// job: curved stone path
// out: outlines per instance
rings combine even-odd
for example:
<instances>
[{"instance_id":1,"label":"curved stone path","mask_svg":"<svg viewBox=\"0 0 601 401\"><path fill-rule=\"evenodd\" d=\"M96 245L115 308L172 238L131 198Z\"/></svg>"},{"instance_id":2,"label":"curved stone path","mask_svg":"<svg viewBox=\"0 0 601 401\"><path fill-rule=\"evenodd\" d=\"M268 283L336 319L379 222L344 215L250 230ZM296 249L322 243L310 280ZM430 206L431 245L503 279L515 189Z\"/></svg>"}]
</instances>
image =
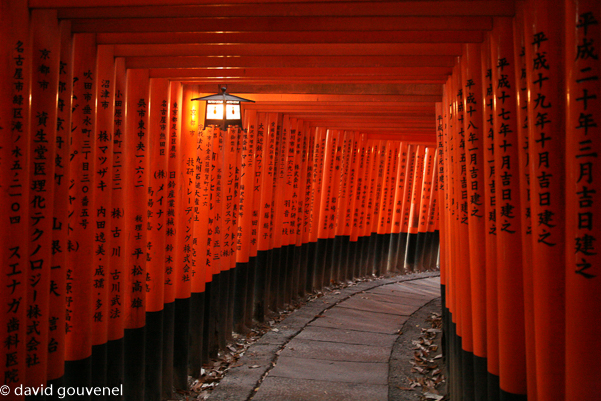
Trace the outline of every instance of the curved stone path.
<instances>
[{"instance_id":1,"label":"curved stone path","mask_svg":"<svg viewBox=\"0 0 601 401\"><path fill-rule=\"evenodd\" d=\"M232 367L210 396L208 400L296 401L313 400L388 401L388 374L391 351L400 329L409 316L431 300L440 296L440 281L437 273L421 273L360 283L317 299L292 313L248 349L244 356Z\"/></svg>"}]
</instances>

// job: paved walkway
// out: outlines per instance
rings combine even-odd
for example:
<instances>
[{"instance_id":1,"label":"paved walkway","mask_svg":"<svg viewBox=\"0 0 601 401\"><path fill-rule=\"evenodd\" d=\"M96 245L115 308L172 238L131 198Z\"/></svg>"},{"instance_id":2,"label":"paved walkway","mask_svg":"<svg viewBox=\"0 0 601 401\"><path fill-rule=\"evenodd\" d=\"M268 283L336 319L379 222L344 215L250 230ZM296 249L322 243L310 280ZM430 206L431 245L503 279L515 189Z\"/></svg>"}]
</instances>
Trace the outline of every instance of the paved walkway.
<instances>
[{"instance_id":1,"label":"paved walkway","mask_svg":"<svg viewBox=\"0 0 601 401\"><path fill-rule=\"evenodd\" d=\"M313 400L388 401L388 389L389 361L393 345L403 324L409 316L431 300L440 296L440 281L436 273L423 273L415 275L402 276L362 283L317 299L294 312L249 348L245 354L227 374L211 395L209 400L296 401Z\"/></svg>"}]
</instances>

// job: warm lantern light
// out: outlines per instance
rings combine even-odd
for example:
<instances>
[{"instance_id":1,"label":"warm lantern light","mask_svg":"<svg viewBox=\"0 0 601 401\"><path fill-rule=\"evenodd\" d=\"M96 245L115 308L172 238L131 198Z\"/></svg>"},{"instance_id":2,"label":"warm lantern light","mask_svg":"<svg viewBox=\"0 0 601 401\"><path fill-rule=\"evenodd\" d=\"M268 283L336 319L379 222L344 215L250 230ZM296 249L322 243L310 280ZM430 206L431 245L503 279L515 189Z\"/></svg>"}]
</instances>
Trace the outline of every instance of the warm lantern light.
<instances>
[{"instance_id":1,"label":"warm lantern light","mask_svg":"<svg viewBox=\"0 0 601 401\"><path fill-rule=\"evenodd\" d=\"M227 88L225 87L221 87L221 93L200 98L191 99L194 101L206 101L205 126L211 125L215 125L219 126L223 129L227 129L228 126L242 126L241 111L240 103L243 102L255 102L254 101L231 95L226 92Z\"/></svg>"},{"instance_id":2,"label":"warm lantern light","mask_svg":"<svg viewBox=\"0 0 601 401\"><path fill-rule=\"evenodd\" d=\"M193 126L197 125L196 124L196 108L194 107L192 107L191 112L191 119L190 124Z\"/></svg>"}]
</instances>

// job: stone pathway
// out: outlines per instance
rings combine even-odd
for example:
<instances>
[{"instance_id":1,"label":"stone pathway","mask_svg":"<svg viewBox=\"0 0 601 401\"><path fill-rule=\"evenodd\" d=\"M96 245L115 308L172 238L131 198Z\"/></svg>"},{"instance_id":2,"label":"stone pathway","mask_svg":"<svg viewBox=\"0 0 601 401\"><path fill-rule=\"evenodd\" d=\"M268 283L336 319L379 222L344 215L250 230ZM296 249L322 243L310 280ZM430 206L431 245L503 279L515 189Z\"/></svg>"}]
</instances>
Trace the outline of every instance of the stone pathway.
<instances>
[{"instance_id":1,"label":"stone pathway","mask_svg":"<svg viewBox=\"0 0 601 401\"><path fill-rule=\"evenodd\" d=\"M388 389L389 361L393 345L403 324L409 316L431 300L440 296L440 280L435 273L423 273L416 275L402 276L363 283L334 293L309 303L286 318L278 326L255 343L229 372L213 392L208 400L298 401L313 400L388 401Z\"/></svg>"}]
</instances>

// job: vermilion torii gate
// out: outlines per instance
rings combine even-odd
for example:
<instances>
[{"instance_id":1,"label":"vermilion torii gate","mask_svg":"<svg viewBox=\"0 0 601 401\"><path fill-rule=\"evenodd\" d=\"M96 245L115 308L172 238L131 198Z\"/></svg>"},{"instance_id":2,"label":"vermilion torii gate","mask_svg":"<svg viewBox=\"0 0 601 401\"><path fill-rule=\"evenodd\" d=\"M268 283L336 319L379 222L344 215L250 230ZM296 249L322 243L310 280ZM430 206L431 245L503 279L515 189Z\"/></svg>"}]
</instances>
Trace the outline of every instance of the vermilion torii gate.
<instances>
[{"instance_id":1,"label":"vermilion torii gate","mask_svg":"<svg viewBox=\"0 0 601 401\"><path fill-rule=\"evenodd\" d=\"M241 332L310 292L354 277L440 268L445 310L446 350L452 400L583 400L599 392L598 310L600 299L597 207L600 102L599 77L600 5L596 0L458 1L277 1L121 0L2 0L0 14L0 201L2 220L0 299L1 381L12 391L21 386L123 386L123 400L159 400L200 374L201 366L225 346L233 330ZM214 92L221 85L257 103L245 105L243 129L204 127L203 105L190 100Z\"/></svg>"}]
</instances>

